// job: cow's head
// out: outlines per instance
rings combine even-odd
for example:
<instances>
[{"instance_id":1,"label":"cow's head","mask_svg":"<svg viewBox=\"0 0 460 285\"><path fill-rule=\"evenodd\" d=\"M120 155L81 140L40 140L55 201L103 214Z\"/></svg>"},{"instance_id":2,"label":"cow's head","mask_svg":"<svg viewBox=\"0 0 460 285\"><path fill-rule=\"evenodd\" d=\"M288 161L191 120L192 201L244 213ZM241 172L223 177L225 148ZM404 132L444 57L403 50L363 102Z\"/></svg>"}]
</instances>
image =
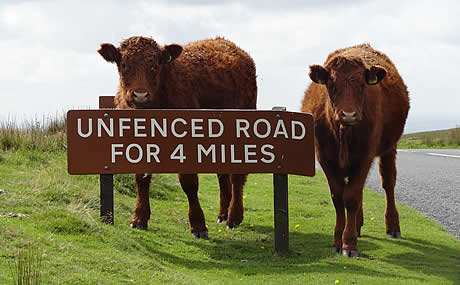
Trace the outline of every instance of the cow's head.
<instances>
[{"instance_id":1,"label":"cow's head","mask_svg":"<svg viewBox=\"0 0 460 285\"><path fill-rule=\"evenodd\" d=\"M147 106L154 107L158 104L159 100L158 88L160 83L160 74L164 66L172 63L182 52L182 46L175 44L160 47L152 38L138 37L131 37L121 42L120 47L116 47L109 43L102 43L98 52L106 61L117 64L120 79L119 86L119 91L129 105L136 107L143 107Z\"/></svg>"},{"instance_id":2,"label":"cow's head","mask_svg":"<svg viewBox=\"0 0 460 285\"><path fill-rule=\"evenodd\" d=\"M367 67L360 58L341 57L339 56L332 60L324 67L320 65L314 65L310 66L310 71L309 75L312 81L316 83L325 85L328 93L333 111L333 119L344 125L354 125L359 123L363 118L363 109L364 99L367 93L374 92L376 87L386 75L386 70L380 66L373 66Z\"/></svg>"}]
</instances>

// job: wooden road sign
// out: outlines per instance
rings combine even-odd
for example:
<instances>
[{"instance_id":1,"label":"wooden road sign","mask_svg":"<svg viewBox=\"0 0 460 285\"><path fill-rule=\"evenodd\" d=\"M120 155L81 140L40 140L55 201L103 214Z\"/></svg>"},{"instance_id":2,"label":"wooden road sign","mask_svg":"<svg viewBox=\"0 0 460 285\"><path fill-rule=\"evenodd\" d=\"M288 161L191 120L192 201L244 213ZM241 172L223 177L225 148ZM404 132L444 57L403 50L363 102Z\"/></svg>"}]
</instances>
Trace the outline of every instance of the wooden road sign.
<instances>
[{"instance_id":1,"label":"wooden road sign","mask_svg":"<svg viewBox=\"0 0 460 285\"><path fill-rule=\"evenodd\" d=\"M284 107L275 107L272 111L236 110L114 110L114 96L100 96L99 101L99 110L72 110L67 113L68 168L69 174L100 174L100 214L103 221L110 224L114 224L113 201L113 174L124 173L274 173L274 209L275 251L280 254L289 250L288 195L288 174L314 176L315 172L313 118L311 114L287 112Z\"/></svg>"},{"instance_id":2,"label":"wooden road sign","mask_svg":"<svg viewBox=\"0 0 460 285\"><path fill-rule=\"evenodd\" d=\"M315 171L315 158L304 154L313 152L313 118L310 114L276 111L233 110L154 110L72 110L67 113L67 134L68 170L70 174L108 174L131 173L265 173L293 174L313 176Z\"/></svg>"}]
</instances>

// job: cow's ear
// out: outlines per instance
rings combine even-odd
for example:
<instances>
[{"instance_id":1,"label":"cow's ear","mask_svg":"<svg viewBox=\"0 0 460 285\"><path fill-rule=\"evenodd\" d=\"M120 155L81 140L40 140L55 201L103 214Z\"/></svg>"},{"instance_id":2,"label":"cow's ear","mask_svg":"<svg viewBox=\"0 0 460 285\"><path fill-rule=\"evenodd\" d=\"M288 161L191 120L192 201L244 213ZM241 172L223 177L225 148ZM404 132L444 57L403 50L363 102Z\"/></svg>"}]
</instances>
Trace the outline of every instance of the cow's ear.
<instances>
[{"instance_id":1,"label":"cow's ear","mask_svg":"<svg viewBox=\"0 0 460 285\"><path fill-rule=\"evenodd\" d=\"M318 84L326 84L328 80L329 76L329 72L323 67L320 65L311 65L310 68L309 76L312 81Z\"/></svg>"},{"instance_id":2,"label":"cow's ear","mask_svg":"<svg viewBox=\"0 0 460 285\"><path fill-rule=\"evenodd\" d=\"M99 54L107 61L113 63L119 64L121 60L121 55L119 51L116 47L109 43L102 43L98 51Z\"/></svg>"},{"instance_id":3,"label":"cow's ear","mask_svg":"<svg viewBox=\"0 0 460 285\"><path fill-rule=\"evenodd\" d=\"M379 66L373 66L366 70L366 80L367 84L372 85L378 84L386 75L387 72L386 71L383 67Z\"/></svg>"},{"instance_id":4,"label":"cow's ear","mask_svg":"<svg viewBox=\"0 0 460 285\"><path fill-rule=\"evenodd\" d=\"M181 45L176 44L172 44L170 45L166 45L164 48L163 54L162 58L161 63L169 63L175 60L181 53L183 49Z\"/></svg>"}]
</instances>

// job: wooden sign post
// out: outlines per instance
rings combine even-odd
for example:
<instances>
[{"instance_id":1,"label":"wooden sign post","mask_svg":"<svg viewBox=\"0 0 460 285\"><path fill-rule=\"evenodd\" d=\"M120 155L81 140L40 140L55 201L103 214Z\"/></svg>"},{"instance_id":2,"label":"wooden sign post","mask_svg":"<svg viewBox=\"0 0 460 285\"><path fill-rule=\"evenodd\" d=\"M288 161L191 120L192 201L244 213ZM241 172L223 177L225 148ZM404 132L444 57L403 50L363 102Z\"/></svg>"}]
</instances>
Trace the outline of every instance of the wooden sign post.
<instances>
[{"instance_id":1,"label":"wooden sign post","mask_svg":"<svg viewBox=\"0 0 460 285\"><path fill-rule=\"evenodd\" d=\"M67 113L67 135L68 173L73 174L100 174L101 190L101 217L105 223L114 223L113 204L113 174L130 173L232 173L236 174L253 173L274 173L275 250L279 252L288 251L288 192L287 175L292 174L311 176L315 174L313 117L309 114L286 112L284 108L275 108L271 111L243 110L220 110L148 109L126 110L103 109L95 110L72 110ZM110 108L110 100L100 98L100 108Z\"/></svg>"},{"instance_id":2,"label":"wooden sign post","mask_svg":"<svg viewBox=\"0 0 460 285\"><path fill-rule=\"evenodd\" d=\"M114 188L113 181L114 177L113 174L100 174L100 216L102 221L107 224L114 224L114 211L113 192ZM114 96L99 96L99 109L115 109L114 102Z\"/></svg>"},{"instance_id":3,"label":"wooden sign post","mask_svg":"<svg viewBox=\"0 0 460 285\"><path fill-rule=\"evenodd\" d=\"M288 202L288 174L273 174L274 192L274 222L275 242L274 247L276 252L280 253L288 251L289 247L289 225ZM275 107L271 110L278 111L286 111L286 107Z\"/></svg>"}]
</instances>

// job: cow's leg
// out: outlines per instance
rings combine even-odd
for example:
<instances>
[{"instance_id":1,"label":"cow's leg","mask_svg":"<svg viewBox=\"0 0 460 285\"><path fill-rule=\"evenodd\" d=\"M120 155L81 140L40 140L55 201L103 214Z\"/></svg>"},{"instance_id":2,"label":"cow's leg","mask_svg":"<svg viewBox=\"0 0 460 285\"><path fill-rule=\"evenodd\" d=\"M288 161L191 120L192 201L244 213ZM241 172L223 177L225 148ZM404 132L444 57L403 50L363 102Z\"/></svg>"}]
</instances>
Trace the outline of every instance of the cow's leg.
<instances>
[{"instance_id":1,"label":"cow's leg","mask_svg":"<svg viewBox=\"0 0 460 285\"><path fill-rule=\"evenodd\" d=\"M380 162L379 164L382 183L382 187L384 188L386 195L386 210L385 214L386 230L387 235L391 238L401 238L400 226L399 223L399 217L395 202L394 189L396 181L397 172L395 163L396 155L396 149L393 149L380 157Z\"/></svg>"},{"instance_id":2,"label":"cow's leg","mask_svg":"<svg viewBox=\"0 0 460 285\"><path fill-rule=\"evenodd\" d=\"M347 183L345 185L343 193L344 204L347 213L345 227L342 238L342 255L350 257L358 257L358 251L357 242L358 232L360 231L362 215L362 206L363 190L367 175L373 160L369 158L354 166L354 171L352 171Z\"/></svg>"},{"instance_id":3,"label":"cow's leg","mask_svg":"<svg viewBox=\"0 0 460 285\"><path fill-rule=\"evenodd\" d=\"M327 179L330 191L331 198L333 202L335 208L336 214L336 225L334 231L334 240L332 250L338 253L341 252L342 246L342 237L346 219L345 214L345 210L343 197L344 181L339 178L343 176L339 171L338 165L331 161L326 162L328 163L321 163L321 166Z\"/></svg>"},{"instance_id":4,"label":"cow's leg","mask_svg":"<svg viewBox=\"0 0 460 285\"><path fill-rule=\"evenodd\" d=\"M231 174L232 190L232 198L230 203L227 224L227 228L235 228L240 225L243 219L244 212L243 203L243 191L244 185L247 179L247 174Z\"/></svg>"},{"instance_id":5,"label":"cow's leg","mask_svg":"<svg viewBox=\"0 0 460 285\"><path fill-rule=\"evenodd\" d=\"M342 246L342 237L345 225L346 218L345 217L345 209L344 204L343 195L342 191L337 191L339 190L332 187L330 187L331 195L336 212L336 224L334 232L334 236L333 251L337 252L337 253L341 252Z\"/></svg>"},{"instance_id":6,"label":"cow's leg","mask_svg":"<svg viewBox=\"0 0 460 285\"><path fill-rule=\"evenodd\" d=\"M146 230L147 228L148 222L151 213L150 209L149 200L149 188L151 180L151 174L135 174L135 178L137 186L137 200L136 205L132 219L129 227Z\"/></svg>"},{"instance_id":7,"label":"cow's leg","mask_svg":"<svg viewBox=\"0 0 460 285\"><path fill-rule=\"evenodd\" d=\"M347 212L345 228L343 232L342 241L342 251L343 255L350 257L358 257L357 238L358 234L357 227L357 221L358 215L361 209L362 203L362 195L363 191L362 187L357 186L353 185L355 187L345 187L344 194L344 204Z\"/></svg>"},{"instance_id":8,"label":"cow's leg","mask_svg":"<svg viewBox=\"0 0 460 285\"><path fill-rule=\"evenodd\" d=\"M363 212L362 203L361 201L361 205L359 209L360 209L357 216L357 233L359 238L361 235L361 228L363 225L363 220L364 222L363 216Z\"/></svg>"},{"instance_id":9,"label":"cow's leg","mask_svg":"<svg viewBox=\"0 0 460 285\"><path fill-rule=\"evenodd\" d=\"M193 237L198 238L208 238L208 231L206 227L204 215L199 202L198 195L198 186L199 188L198 175L196 174L179 174L179 178L181 186L183 190L187 196L189 205L189 214L188 212L190 226Z\"/></svg>"},{"instance_id":10,"label":"cow's leg","mask_svg":"<svg viewBox=\"0 0 460 285\"><path fill-rule=\"evenodd\" d=\"M228 215L229 204L230 204L232 197L232 185L229 174L217 174L219 182L220 194L220 208L218 216L217 223L221 223L225 221L227 221Z\"/></svg>"}]
</instances>

